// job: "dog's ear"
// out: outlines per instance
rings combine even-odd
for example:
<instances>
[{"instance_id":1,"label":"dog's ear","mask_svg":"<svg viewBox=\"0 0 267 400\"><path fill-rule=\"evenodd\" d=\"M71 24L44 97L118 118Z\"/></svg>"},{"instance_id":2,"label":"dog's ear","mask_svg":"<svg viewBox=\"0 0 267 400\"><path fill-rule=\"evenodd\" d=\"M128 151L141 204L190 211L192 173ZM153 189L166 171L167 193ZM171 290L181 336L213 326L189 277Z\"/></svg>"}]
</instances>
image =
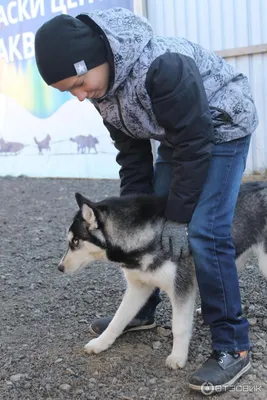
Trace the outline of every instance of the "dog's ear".
<instances>
[{"instance_id":1,"label":"dog's ear","mask_svg":"<svg viewBox=\"0 0 267 400\"><path fill-rule=\"evenodd\" d=\"M83 205L82 203L81 211L83 219L85 220L90 231L98 228L98 225L97 220L95 214L93 210L89 205L84 203Z\"/></svg>"},{"instance_id":2,"label":"dog's ear","mask_svg":"<svg viewBox=\"0 0 267 400\"><path fill-rule=\"evenodd\" d=\"M81 210L82 205L86 203L87 205L88 203L88 199L83 196L83 195L79 193L75 193L75 198L78 205Z\"/></svg>"},{"instance_id":3,"label":"dog's ear","mask_svg":"<svg viewBox=\"0 0 267 400\"><path fill-rule=\"evenodd\" d=\"M93 209L91 206L92 204L89 199L88 199L79 193L75 193L75 197L78 205L81 211L82 216L83 218L86 222L89 229L90 230L97 229L98 227L97 220Z\"/></svg>"}]
</instances>

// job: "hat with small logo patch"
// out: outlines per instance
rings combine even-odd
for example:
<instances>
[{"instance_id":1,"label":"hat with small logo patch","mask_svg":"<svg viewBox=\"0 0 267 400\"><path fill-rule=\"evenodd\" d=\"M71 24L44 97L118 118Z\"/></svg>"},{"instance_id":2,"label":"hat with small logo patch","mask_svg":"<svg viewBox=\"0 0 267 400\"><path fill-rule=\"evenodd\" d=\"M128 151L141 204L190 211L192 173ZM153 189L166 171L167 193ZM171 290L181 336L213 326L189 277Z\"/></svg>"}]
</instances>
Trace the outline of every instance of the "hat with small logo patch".
<instances>
[{"instance_id":1,"label":"hat with small logo patch","mask_svg":"<svg viewBox=\"0 0 267 400\"><path fill-rule=\"evenodd\" d=\"M81 75L85 73L89 70L98 66L106 62L107 58L105 44L103 39L99 33L94 31L91 27L78 19L68 15L63 14L53 18L42 25L37 31L35 37L35 56L38 69L44 81L49 85L55 83L72 76Z\"/></svg>"}]
</instances>

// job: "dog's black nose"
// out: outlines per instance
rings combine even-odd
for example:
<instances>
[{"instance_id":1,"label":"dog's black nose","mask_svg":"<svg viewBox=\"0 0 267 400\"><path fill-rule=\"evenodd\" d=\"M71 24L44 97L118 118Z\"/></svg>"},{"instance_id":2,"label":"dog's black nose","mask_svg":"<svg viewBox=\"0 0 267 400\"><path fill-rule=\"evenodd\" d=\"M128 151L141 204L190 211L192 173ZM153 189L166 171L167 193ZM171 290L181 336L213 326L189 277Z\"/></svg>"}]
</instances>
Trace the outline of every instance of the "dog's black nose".
<instances>
[{"instance_id":1,"label":"dog's black nose","mask_svg":"<svg viewBox=\"0 0 267 400\"><path fill-rule=\"evenodd\" d=\"M59 264L58 266L58 270L61 272L64 272L64 265L63 264Z\"/></svg>"}]
</instances>

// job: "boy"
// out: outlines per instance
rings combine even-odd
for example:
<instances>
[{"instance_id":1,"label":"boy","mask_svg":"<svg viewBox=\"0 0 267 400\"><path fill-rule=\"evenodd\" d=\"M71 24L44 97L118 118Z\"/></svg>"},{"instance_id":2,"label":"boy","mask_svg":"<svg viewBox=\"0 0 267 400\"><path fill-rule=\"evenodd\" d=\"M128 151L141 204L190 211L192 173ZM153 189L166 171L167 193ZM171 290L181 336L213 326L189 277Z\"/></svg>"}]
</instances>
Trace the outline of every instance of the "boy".
<instances>
[{"instance_id":1,"label":"boy","mask_svg":"<svg viewBox=\"0 0 267 400\"><path fill-rule=\"evenodd\" d=\"M257 115L247 78L215 54L182 38L166 38L154 36L149 22L125 9L116 8L77 16L59 15L46 23L36 32L35 47L37 66L46 83L61 91L69 91L81 101L89 99L99 112L118 150L117 161L120 165L121 195L137 193L153 193L168 196L165 214L166 220L162 235L163 250L177 258L189 255L189 242L193 257L201 298L204 323L210 325L212 340L212 353L205 363L190 377L189 385L192 389L201 391L208 381L220 389L229 387L250 368L249 355L248 321L242 315L238 278L235 262L235 252L231 237L231 226L236 202L249 148L250 138L257 126ZM126 330L148 329L155 326L154 319L156 306L161 300L157 289ZM110 322L111 316L92 322L91 329L94 333L101 334ZM160 140L154 171L150 139Z\"/></svg>"}]
</instances>

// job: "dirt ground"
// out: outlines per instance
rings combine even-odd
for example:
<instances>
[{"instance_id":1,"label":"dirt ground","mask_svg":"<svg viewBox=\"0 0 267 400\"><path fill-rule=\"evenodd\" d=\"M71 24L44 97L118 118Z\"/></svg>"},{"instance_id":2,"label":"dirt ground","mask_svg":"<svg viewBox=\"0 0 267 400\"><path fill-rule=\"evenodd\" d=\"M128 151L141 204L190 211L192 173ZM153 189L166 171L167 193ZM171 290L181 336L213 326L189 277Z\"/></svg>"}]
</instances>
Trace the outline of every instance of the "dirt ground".
<instances>
[{"instance_id":1,"label":"dirt ground","mask_svg":"<svg viewBox=\"0 0 267 400\"><path fill-rule=\"evenodd\" d=\"M151 331L125 334L107 351L98 355L88 356L83 351L83 347L91 337L87 327L93 319L114 313L122 297L125 285L118 265L101 262L94 263L85 270L71 277L62 275L57 269L57 265L66 248L66 231L76 210L74 194L77 190L96 201L118 193L118 181L11 178L0 178L0 382L0 400L32 400L87 399L146 400L202 399L202 395L191 392L187 387L188 378L210 353L210 340L208 327L203 326L201 317L196 316L188 363L183 370L171 371L165 367L165 359L171 350L172 336L166 326L170 325L171 315L169 302L165 294L157 312L157 328ZM244 312L251 324L250 335L252 346L251 356L253 368L247 376L242 378L234 391L210 397L224 399L267 399L267 283L258 271L256 259L251 259L240 273L240 283Z\"/></svg>"}]
</instances>

